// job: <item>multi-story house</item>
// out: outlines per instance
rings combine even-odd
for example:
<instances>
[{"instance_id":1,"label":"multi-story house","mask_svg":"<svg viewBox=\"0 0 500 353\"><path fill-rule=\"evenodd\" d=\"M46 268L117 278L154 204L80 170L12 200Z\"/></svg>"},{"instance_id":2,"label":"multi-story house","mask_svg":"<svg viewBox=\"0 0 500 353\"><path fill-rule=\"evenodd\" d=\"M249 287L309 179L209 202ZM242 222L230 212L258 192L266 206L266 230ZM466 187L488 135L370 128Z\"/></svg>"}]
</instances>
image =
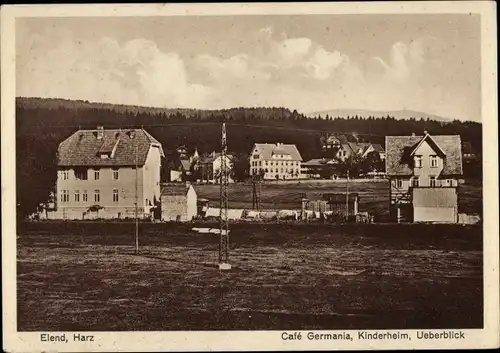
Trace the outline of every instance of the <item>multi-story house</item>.
<instances>
[{"instance_id":1,"label":"multi-story house","mask_svg":"<svg viewBox=\"0 0 500 353\"><path fill-rule=\"evenodd\" d=\"M457 189L459 184L458 180L462 174L462 159L460 135L440 135L432 136L426 132L424 136L386 136L386 173L390 180L390 210L393 217L399 221L430 222L458 222L458 200Z\"/></svg>"},{"instance_id":2,"label":"multi-story house","mask_svg":"<svg viewBox=\"0 0 500 353\"><path fill-rule=\"evenodd\" d=\"M160 174L161 160L164 154L161 144L144 129L115 130L106 130L99 126L96 130L79 130L59 144L58 150L56 194L56 211L49 217L67 219L111 218L135 217L136 210L140 218L149 217L153 207L160 203Z\"/></svg>"},{"instance_id":3,"label":"multi-story house","mask_svg":"<svg viewBox=\"0 0 500 353\"><path fill-rule=\"evenodd\" d=\"M192 179L192 173L195 168L196 164L199 159L199 155L197 149L190 156L186 147L187 146L179 146L173 153L169 153L168 160L168 165L169 181L175 182L182 181L188 181Z\"/></svg>"},{"instance_id":4,"label":"multi-story house","mask_svg":"<svg viewBox=\"0 0 500 353\"><path fill-rule=\"evenodd\" d=\"M200 158L196 168L200 177L201 181L205 181L211 183L220 183L222 161L222 157L221 153L216 153L215 151L207 155ZM228 178L228 182L232 184L233 180L231 173L233 166L233 161L234 155L228 154L225 162L226 164L226 169L229 173Z\"/></svg>"},{"instance_id":5,"label":"multi-story house","mask_svg":"<svg viewBox=\"0 0 500 353\"><path fill-rule=\"evenodd\" d=\"M301 175L301 166L302 158L296 146L292 144L285 144L279 143L275 144L263 143L256 143L253 148L250 157L250 175L262 175L264 179L273 180L298 179Z\"/></svg>"}]
</instances>

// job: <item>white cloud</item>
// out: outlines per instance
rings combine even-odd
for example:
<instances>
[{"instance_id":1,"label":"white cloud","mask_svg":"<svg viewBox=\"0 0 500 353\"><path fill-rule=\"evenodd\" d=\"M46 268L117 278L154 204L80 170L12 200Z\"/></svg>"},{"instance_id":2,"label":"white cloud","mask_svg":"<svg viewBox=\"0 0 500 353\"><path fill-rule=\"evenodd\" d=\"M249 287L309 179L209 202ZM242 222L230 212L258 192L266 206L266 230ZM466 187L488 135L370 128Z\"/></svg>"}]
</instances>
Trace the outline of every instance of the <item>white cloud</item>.
<instances>
[{"instance_id":1,"label":"white cloud","mask_svg":"<svg viewBox=\"0 0 500 353\"><path fill-rule=\"evenodd\" d=\"M210 88L189 82L184 63L181 57L175 53L167 53L160 51L154 42L142 39L131 40L121 45L111 38L103 38L96 42L78 42L66 37L54 48L47 51L42 57L32 57L21 62L22 67L18 78L18 95L25 96L60 97L102 102L129 104L163 106L205 106L212 92Z\"/></svg>"},{"instance_id":2,"label":"white cloud","mask_svg":"<svg viewBox=\"0 0 500 353\"><path fill-rule=\"evenodd\" d=\"M154 41L137 38L120 44L110 37L94 41L80 41L65 33L58 33L50 38L43 35L30 36L20 47L18 57L17 94L24 96L56 97L115 103L173 107L212 108L225 108L237 106L283 106L305 112L339 108L353 108L382 110L403 108L436 112L448 101L454 101L450 93L435 85L427 85L424 74L429 56L429 45L424 41L396 42L368 64L357 61L346 53L336 50L332 43L317 43L308 37L289 38L285 35L276 37L271 26L249 34L256 44L247 50L225 57L208 54L200 54L189 62L194 71L188 71L184 58L177 53L161 50Z\"/></svg>"},{"instance_id":3,"label":"white cloud","mask_svg":"<svg viewBox=\"0 0 500 353\"><path fill-rule=\"evenodd\" d=\"M333 52L329 52L319 46L311 57L305 64L308 68L312 77L319 80L324 80L328 79L331 75L333 71L346 61L346 56L337 51Z\"/></svg>"}]
</instances>

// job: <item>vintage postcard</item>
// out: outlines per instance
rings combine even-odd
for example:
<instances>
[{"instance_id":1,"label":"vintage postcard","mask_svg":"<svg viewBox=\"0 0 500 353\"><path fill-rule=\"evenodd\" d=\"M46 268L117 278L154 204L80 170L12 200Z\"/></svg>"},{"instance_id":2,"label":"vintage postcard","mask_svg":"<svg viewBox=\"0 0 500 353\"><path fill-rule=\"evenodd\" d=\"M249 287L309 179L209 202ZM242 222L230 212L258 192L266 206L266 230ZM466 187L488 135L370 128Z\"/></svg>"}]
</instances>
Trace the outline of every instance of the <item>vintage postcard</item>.
<instances>
[{"instance_id":1,"label":"vintage postcard","mask_svg":"<svg viewBox=\"0 0 500 353\"><path fill-rule=\"evenodd\" d=\"M218 351L498 348L499 344L499 284L497 55L495 3L486 1L412 2L54 5L1 6L2 257L4 350L8 352Z\"/></svg>"}]
</instances>

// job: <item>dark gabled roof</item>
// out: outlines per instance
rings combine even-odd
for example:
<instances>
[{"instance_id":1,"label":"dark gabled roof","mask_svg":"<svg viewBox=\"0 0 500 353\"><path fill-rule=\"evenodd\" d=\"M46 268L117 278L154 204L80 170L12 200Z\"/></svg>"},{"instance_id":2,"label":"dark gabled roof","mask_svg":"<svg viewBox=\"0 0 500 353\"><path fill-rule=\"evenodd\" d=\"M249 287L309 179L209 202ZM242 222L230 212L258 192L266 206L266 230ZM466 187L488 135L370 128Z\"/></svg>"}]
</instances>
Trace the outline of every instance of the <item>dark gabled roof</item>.
<instances>
[{"instance_id":1,"label":"dark gabled roof","mask_svg":"<svg viewBox=\"0 0 500 353\"><path fill-rule=\"evenodd\" d=\"M413 168L412 170L413 160L411 157L412 152L425 136L386 136L386 171L387 175L400 176L408 176L413 174ZM462 175L461 141L459 135L436 135L431 138L445 154L442 175Z\"/></svg>"},{"instance_id":2,"label":"dark gabled roof","mask_svg":"<svg viewBox=\"0 0 500 353\"><path fill-rule=\"evenodd\" d=\"M307 199L311 201L318 200L323 200L329 203L333 204L346 203L346 193L321 193L312 191L314 192L308 192L303 194L302 197ZM359 199L359 193L349 193L347 197L349 203L353 202L355 199Z\"/></svg>"},{"instance_id":3,"label":"dark gabled roof","mask_svg":"<svg viewBox=\"0 0 500 353\"><path fill-rule=\"evenodd\" d=\"M279 154L286 154L291 155L292 160L297 160L302 161L302 158L297 148L294 144L276 144L260 143L256 143L255 146L264 159L271 159L272 155L276 153Z\"/></svg>"},{"instance_id":4,"label":"dark gabled roof","mask_svg":"<svg viewBox=\"0 0 500 353\"><path fill-rule=\"evenodd\" d=\"M221 153L215 153L215 155L209 154L211 155L204 156L200 158L199 163L202 164L213 163L217 158L221 156ZM232 161L234 157L232 154L227 154L227 159L228 157L229 161Z\"/></svg>"},{"instance_id":5,"label":"dark gabled roof","mask_svg":"<svg viewBox=\"0 0 500 353\"><path fill-rule=\"evenodd\" d=\"M338 193L323 193L322 198L330 203L335 203L333 204L341 203L345 203L346 201L346 194ZM356 199L360 199L358 193L349 193L347 197L348 201L348 202L352 202Z\"/></svg>"},{"instance_id":6,"label":"dark gabled roof","mask_svg":"<svg viewBox=\"0 0 500 353\"><path fill-rule=\"evenodd\" d=\"M429 144L430 144L432 149L442 157L446 156L446 153L436 142L429 134L426 134L420 141L413 149L410 154L410 155L414 155L414 154L419 148L423 143L425 141Z\"/></svg>"},{"instance_id":7,"label":"dark gabled roof","mask_svg":"<svg viewBox=\"0 0 500 353\"><path fill-rule=\"evenodd\" d=\"M58 166L64 167L77 166L101 167L112 166L135 166L137 157L137 166L144 165L151 145L159 148L161 156L164 157L162 146L156 139L143 129L129 129L125 130L113 129L103 130L103 139L97 139L97 130L79 130L60 143L58 149ZM107 158L101 158L101 153L112 155Z\"/></svg>"},{"instance_id":8,"label":"dark gabled roof","mask_svg":"<svg viewBox=\"0 0 500 353\"><path fill-rule=\"evenodd\" d=\"M190 171L192 162L188 159L181 159L180 162L180 167L185 171Z\"/></svg>"},{"instance_id":9,"label":"dark gabled roof","mask_svg":"<svg viewBox=\"0 0 500 353\"><path fill-rule=\"evenodd\" d=\"M165 185L161 187L161 196L186 196L188 192L191 187L184 184L180 184L176 185Z\"/></svg>"},{"instance_id":10,"label":"dark gabled roof","mask_svg":"<svg viewBox=\"0 0 500 353\"><path fill-rule=\"evenodd\" d=\"M331 166L332 164L334 165L339 163L334 159L330 158L316 158L318 159L314 159L308 160L308 161L301 164L301 165L305 167L322 166Z\"/></svg>"}]
</instances>

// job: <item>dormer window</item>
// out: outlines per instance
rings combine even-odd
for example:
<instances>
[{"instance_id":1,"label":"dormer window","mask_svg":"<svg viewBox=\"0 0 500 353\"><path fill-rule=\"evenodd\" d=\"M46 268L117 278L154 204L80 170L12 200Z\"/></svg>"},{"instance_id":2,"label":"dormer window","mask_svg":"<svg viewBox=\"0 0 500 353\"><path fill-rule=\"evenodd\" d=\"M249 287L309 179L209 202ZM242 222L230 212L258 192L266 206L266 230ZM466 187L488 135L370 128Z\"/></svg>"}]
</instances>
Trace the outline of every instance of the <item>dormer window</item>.
<instances>
[{"instance_id":1,"label":"dormer window","mask_svg":"<svg viewBox=\"0 0 500 353\"><path fill-rule=\"evenodd\" d=\"M418 155L417 154L414 158L414 162L415 168L422 168L422 156Z\"/></svg>"},{"instance_id":2,"label":"dormer window","mask_svg":"<svg viewBox=\"0 0 500 353\"><path fill-rule=\"evenodd\" d=\"M433 155L431 156L430 157L430 164L432 168L437 168L438 166L438 160L437 156Z\"/></svg>"}]
</instances>

